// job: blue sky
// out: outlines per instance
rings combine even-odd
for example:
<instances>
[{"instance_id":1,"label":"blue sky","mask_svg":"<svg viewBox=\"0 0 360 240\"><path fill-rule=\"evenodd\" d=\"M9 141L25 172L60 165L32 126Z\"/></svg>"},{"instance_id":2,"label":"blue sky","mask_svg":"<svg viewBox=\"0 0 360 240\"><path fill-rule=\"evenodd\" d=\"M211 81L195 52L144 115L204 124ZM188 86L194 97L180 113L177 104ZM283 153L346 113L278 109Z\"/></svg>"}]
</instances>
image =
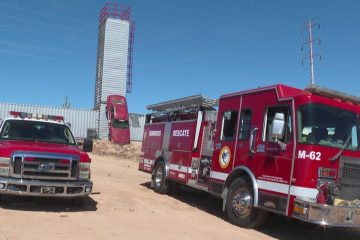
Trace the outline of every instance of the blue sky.
<instances>
[{"instance_id":1,"label":"blue sky","mask_svg":"<svg viewBox=\"0 0 360 240\"><path fill-rule=\"evenodd\" d=\"M162 101L201 93L206 96L217 98L222 94L279 83L304 88L309 82L309 72L308 61L302 66L302 59L308 55L307 48L301 51L301 44L307 40L307 32L302 33L302 23L316 16L322 28L314 30L314 38L320 38L323 44L315 46L315 53L322 54L322 61L315 61L315 80L317 84L356 95L360 95L360 31L358 25L360 21L360 1L340 1L230 0L226 1L204 0L125 0L117 2L130 6L136 23L133 76L133 92L128 95L129 111L136 113L146 113L145 106ZM93 108L98 25L98 13L106 1L99 0L0 0L0 50L1 90L0 101L5 102L57 106L62 106L66 95L69 99L72 107L88 109Z\"/></svg>"}]
</instances>

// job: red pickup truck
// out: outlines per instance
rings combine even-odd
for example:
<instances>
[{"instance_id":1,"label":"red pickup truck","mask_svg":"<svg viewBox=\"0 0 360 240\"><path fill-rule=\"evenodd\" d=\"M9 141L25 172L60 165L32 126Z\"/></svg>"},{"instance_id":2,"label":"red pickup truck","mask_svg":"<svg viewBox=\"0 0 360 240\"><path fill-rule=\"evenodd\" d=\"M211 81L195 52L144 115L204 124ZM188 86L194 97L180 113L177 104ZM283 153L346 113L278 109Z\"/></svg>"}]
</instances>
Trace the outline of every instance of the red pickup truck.
<instances>
[{"instance_id":1,"label":"red pickup truck","mask_svg":"<svg viewBox=\"0 0 360 240\"><path fill-rule=\"evenodd\" d=\"M0 121L0 196L3 194L57 197L80 197L88 195L92 192L93 183L90 180L90 164L91 160L86 152L92 151L92 141L85 139L82 150L78 145L70 129L64 122L64 118L60 116L56 116L36 114L32 114L21 112L10 112L11 117L5 119Z\"/></svg>"}]
</instances>

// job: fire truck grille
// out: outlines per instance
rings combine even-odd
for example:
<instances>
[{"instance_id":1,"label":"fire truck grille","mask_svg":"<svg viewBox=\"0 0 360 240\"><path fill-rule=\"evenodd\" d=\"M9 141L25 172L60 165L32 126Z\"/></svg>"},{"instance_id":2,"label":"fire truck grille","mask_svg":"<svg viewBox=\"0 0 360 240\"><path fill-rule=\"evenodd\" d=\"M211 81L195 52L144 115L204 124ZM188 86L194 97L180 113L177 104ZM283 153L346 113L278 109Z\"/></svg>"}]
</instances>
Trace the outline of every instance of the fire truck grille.
<instances>
[{"instance_id":1,"label":"fire truck grille","mask_svg":"<svg viewBox=\"0 0 360 240\"><path fill-rule=\"evenodd\" d=\"M341 191L340 198L346 200L351 201L356 199L360 199L360 159L351 158L347 157L341 157L340 163L339 174L339 182L341 189Z\"/></svg>"},{"instance_id":2,"label":"fire truck grille","mask_svg":"<svg viewBox=\"0 0 360 240\"><path fill-rule=\"evenodd\" d=\"M36 157L18 156L14 156L13 161L13 176L18 177L32 179L63 180L72 180L77 178L78 169L79 161L70 159L47 158L41 157Z\"/></svg>"}]
</instances>

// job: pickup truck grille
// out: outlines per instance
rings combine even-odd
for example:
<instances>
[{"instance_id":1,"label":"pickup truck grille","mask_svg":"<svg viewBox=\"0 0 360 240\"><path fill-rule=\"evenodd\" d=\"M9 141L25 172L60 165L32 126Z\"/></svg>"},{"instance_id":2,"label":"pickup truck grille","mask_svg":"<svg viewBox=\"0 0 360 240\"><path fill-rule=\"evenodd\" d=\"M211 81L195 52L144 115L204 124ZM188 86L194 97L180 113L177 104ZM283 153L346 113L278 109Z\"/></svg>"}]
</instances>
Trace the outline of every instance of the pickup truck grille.
<instances>
[{"instance_id":1,"label":"pickup truck grille","mask_svg":"<svg viewBox=\"0 0 360 240\"><path fill-rule=\"evenodd\" d=\"M339 183L341 190L340 198L346 200L351 201L355 199L360 199L360 159L347 157L341 157L340 161L339 174Z\"/></svg>"},{"instance_id":2,"label":"pickup truck grille","mask_svg":"<svg viewBox=\"0 0 360 240\"><path fill-rule=\"evenodd\" d=\"M77 178L77 176L79 165L79 161L70 157L61 157L54 155L47 156L37 155L34 154L30 155L18 154L20 155L14 155L12 159L12 176L15 177L31 179L36 179L59 180L73 180Z\"/></svg>"}]
</instances>

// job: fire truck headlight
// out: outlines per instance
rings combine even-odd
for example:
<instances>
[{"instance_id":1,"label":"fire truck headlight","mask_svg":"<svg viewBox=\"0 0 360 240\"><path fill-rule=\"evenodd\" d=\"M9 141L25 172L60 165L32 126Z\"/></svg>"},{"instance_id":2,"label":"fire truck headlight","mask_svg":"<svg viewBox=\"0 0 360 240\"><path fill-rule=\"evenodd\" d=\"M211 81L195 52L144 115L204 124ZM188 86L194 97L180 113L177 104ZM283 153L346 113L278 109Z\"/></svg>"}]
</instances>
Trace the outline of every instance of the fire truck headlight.
<instances>
[{"instance_id":1,"label":"fire truck headlight","mask_svg":"<svg viewBox=\"0 0 360 240\"><path fill-rule=\"evenodd\" d=\"M333 182L334 183L330 183L328 186L328 190L330 195L337 197L339 197L341 193L341 189L340 188L337 184Z\"/></svg>"},{"instance_id":2,"label":"fire truck headlight","mask_svg":"<svg viewBox=\"0 0 360 240\"><path fill-rule=\"evenodd\" d=\"M3 176L8 177L10 172L10 158L0 158L0 176Z\"/></svg>"},{"instance_id":3,"label":"fire truck headlight","mask_svg":"<svg viewBox=\"0 0 360 240\"><path fill-rule=\"evenodd\" d=\"M79 178L80 179L86 180L84 179L90 179L90 163L80 163Z\"/></svg>"}]
</instances>

